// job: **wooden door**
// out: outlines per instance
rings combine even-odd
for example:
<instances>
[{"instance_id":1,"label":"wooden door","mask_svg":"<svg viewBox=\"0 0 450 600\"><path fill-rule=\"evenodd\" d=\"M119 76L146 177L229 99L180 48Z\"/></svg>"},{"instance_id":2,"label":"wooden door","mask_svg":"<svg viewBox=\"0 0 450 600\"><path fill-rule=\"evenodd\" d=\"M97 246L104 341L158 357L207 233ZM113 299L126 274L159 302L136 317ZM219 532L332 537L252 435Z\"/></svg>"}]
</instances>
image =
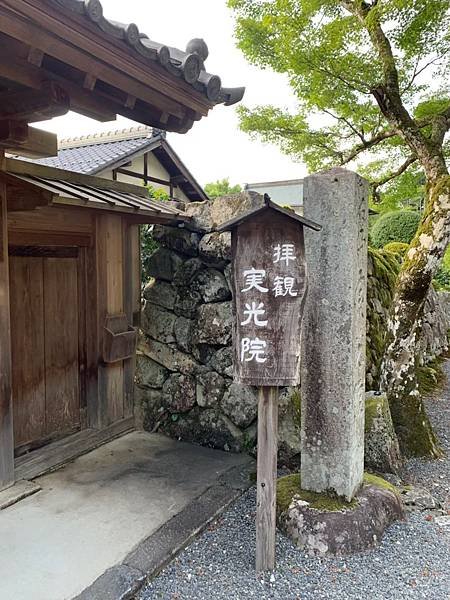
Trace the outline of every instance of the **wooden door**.
<instances>
[{"instance_id":1,"label":"wooden door","mask_svg":"<svg viewBox=\"0 0 450 600\"><path fill-rule=\"evenodd\" d=\"M80 429L79 305L80 297L78 290L78 261L76 255L67 257L43 256L10 256L11 289L12 384L13 394L15 448L21 450L37 446Z\"/></svg>"}]
</instances>

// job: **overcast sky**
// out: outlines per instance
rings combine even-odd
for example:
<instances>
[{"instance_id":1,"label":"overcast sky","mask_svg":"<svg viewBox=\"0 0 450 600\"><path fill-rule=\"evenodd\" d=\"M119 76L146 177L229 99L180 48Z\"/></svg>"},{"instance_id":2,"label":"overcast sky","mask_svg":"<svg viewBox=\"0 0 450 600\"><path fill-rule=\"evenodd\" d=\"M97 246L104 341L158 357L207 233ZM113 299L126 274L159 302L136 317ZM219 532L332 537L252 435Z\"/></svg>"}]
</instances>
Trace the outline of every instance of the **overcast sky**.
<instances>
[{"instance_id":1,"label":"overcast sky","mask_svg":"<svg viewBox=\"0 0 450 600\"><path fill-rule=\"evenodd\" d=\"M102 0L105 17L126 23L133 22L152 39L167 45L184 49L189 40L196 37L204 38L209 48L210 54L206 63L207 70L221 77L223 85L227 87L247 86L243 102L247 106L272 103L283 107L295 108L295 103L285 77L270 71L262 71L249 64L237 48L233 36L233 20L231 12L226 6L226 0L168 0L164 2L153 0ZM226 177L230 178L231 183L244 183L298 178L306 175L305 167L282 154L277 147L250 140L247 135L239 131L235 107L226 107L218 105L185 135L168 134L168 139L193 174L202 184ZM133 126L132 122L120 117L117 121L105 124L71 113L65 116L39 124L42 128L57 132L59 139L101 131Z\"/></svg>"}]
</instances>

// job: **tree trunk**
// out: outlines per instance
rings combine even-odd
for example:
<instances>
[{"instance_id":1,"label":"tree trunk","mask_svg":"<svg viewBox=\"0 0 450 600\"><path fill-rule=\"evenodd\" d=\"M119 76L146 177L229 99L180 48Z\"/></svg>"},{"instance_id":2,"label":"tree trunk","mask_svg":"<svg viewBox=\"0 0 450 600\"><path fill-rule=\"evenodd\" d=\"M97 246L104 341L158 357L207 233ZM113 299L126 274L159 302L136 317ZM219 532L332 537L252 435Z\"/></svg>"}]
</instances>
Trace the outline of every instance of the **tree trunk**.
<instances>
[{"instance_id":1,"label":"tree trunk","mask_svg":"<svg viewBox=\"0 0 450 600\"><path fill-rule=\"evenodd\" d=\"M416 375L416 348L417 336L420 331L422 315L426 296L434 276L449 242L450 224L450 175L443 173L429 185L426 209L421 223L404 261L398 279L389 324L389 334L388 347L382 370L384 387L388 395L392 416L401 447L404 455L438 457L441 453L418 390Z\"/></svg>"}]
</instances>

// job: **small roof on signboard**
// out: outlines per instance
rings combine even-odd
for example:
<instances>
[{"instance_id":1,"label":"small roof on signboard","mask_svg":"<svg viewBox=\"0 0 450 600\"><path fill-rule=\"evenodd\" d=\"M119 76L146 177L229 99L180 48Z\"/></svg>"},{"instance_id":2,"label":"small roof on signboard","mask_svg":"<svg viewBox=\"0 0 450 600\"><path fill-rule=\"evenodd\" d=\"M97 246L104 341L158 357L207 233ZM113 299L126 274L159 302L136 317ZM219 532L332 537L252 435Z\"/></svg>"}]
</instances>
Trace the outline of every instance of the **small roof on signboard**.
<instances>
[{"instance_id":1,"label":"small roof on signboard","mask_svg":"<svg viewBox=\"0 0 450 600\"><path fill-rule=\"evenodd\" d=\"M322 226L304 217L297 214L292 210L281 207L273 202L267 194L264 194L264 204L259 207L252 209L233 219L226 222L217 228L218 232L230 231L247 220L267 210L271 210L284 215L295 221L297 221L303 225L316 231L321 231Z\"/></svg>"}]
</instances>

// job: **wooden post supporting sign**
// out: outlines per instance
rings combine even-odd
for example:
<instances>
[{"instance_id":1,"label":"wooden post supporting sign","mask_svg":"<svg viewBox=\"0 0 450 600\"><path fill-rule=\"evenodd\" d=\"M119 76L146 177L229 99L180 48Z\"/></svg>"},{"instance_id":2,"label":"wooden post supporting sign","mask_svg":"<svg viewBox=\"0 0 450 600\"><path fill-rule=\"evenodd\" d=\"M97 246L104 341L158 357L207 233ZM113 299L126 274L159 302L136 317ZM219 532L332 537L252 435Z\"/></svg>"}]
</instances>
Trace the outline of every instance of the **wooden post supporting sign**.
<instances>
[{"instance_id":1,"label":"wooden post supporting sign","mask_svg":"<svg viewBox=\"0 0 450 600\"><path fill-rule=\"evenodd\" d=\"M233 302L234 316L234 379L237 383L259 387L256 541L256 568L258 572L273 569L275 565L275 526L277 461L278 391L280 386L294 386L299 384L301 320L306 290L306 271L303 228L308 227L319 231L320 226L271 202L267 194L261 206L222 225L218 231L232 231Z\"/></svg>"}]
</instances>

